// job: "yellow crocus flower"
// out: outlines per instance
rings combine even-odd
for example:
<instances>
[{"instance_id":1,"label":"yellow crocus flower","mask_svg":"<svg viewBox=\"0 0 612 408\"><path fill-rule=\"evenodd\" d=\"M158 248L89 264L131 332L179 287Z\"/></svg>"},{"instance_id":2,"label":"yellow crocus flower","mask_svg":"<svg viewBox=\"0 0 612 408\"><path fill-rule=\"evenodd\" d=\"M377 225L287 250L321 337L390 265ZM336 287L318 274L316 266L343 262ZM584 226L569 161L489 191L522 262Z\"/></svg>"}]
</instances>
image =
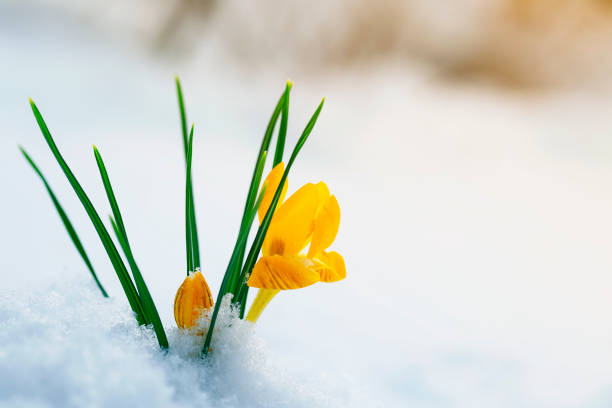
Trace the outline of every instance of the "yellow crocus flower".
<instances>
[{"instance_id":1,"label":"yellow crocus flower","mask_svg":"<svg viewBox=\"0 0 612 408\"><path fill-rule=\"evenodd\" d=\"M334 251L326 252L337 236L340 220L340 209L335 196L331 195L325 183L321 182L315 184L307 183L282 203L287 187L283 185L283 191L262 246L262 256L255 265L247 283L249 287L260 288L246 319L254 323L272 298L281 290L304 288L317 282L334 282L346 278L346 269L342 256ZM267 188L259 209L260 222L264 218L284 171L283 162L273 169L264 182ZM306 254L301 253L310 244Z\"/></svg>"}]
</instances>

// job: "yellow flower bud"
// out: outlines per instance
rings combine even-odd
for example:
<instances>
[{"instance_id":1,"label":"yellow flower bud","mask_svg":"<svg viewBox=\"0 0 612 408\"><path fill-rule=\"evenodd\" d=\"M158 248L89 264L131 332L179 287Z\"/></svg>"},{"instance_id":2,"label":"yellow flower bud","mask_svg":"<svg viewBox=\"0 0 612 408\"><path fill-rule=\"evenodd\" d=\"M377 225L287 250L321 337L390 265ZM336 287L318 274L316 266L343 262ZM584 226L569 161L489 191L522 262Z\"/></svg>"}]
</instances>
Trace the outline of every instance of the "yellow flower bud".
<instances>
[{"instance_id":1,"label":"yellow flower bud","mask_svg":"<svg viewBox=\"0 0 612 408\"><path fill-rule=\"evenodd\" d=\"M197 271L188 275L176 293L174 304L174 314L176 322L179 328L186 329L193 328L202 312L209 309L213 306L213 301L210 289L201 272Z\"/></svg>"}]
</instances>

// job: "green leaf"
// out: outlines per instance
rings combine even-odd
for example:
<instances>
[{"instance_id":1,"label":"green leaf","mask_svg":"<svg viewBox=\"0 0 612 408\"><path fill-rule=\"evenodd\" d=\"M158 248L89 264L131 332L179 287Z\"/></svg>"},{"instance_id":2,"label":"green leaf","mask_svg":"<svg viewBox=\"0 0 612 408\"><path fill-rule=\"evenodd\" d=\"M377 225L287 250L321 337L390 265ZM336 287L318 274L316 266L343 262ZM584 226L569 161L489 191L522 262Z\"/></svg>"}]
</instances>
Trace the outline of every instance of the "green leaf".
<instances>
[{"instance_id":1,"label":"green leaf","mask_svg":"<svg viewBox=\"0 0 612 408\"><path fill-rule=\"evenodd\" d=\"M249 286L245 285L244 289L239 293L239 298L237 302L239 306L239 318L243 320L244 316L246 308L246 304L248 296L249 290Z\"/></svg>"},{"instance_id":2,"label":"green leaf","mask_svg":"<svg viewBox=\"0 0 612 408\"><path fill-rule=\"evenodd\" d=\"M241 225L241 229L245 224L245 219L247 215L251 210L253 206L261 180L261 174L257 174L257 169L264 154L268 151L272 136L280 113L285 100L288 94L288 90L291 87L287 87L279 99L267 126L260 148L248 193L243 213L243 217ZM265 163L265 157L264 159L264 165Z\"/></svg>"},{"instance_id":3,"label":"green leaf","mask_svg":"<svg viewBox=\"0 0 612 408\"><path fill-rule=\"evenodd\" d=\"M319 115L324 103L323 99L305 128L293 151L274 196L263 220L258 230L242 270L239 282L241 286L238 292L238 299L242 298L243 294L247 289L246 281L255 264L258 255L260 251L273 214L279 201L282 190L292 166L296 158L311 132Z\"/></svg>"},{"instance_id":4,"label":"green leaf","mask_svg":"<svg viewBox=\"0 0 612 408\"><path fill-rule=\"evenodd\" d=\"M129 303L136 316L137 321L141 324L145 324L146 320L141 302L135 287L123 262L112 240L93 205L60 153L50 133L46 124L34 102L30 99L31 108L43 135L50 149L82 204L99 236L125 293Z\"/></svg>"},{"instance_id":5,"label":"green leaf","mask_svg":"<svg viewBox=\"0 0 612 408\"><path fill-rule=\"evenodd\" d=\"M114 219L111 220L119 242L128 260L136 285L146 321L147 324L152 324L161 348L168 349L168 343L161 320L149 291L135 260L131 249L123 221L115 195L104 163L98 149L94 146L94 154L111 208L113 213Z\"/></svg>"},{"instance_id":6,"label":"green leaf","mask_svg":"<svg viewBox=\"0 0 612 408\"><path fill-rule=\"evenodd\" d=\"M203 352L205 356L207 354L212 338L213 330L224 296L230 292L226 290L230 277L229 272L235 268L239 261L240 251L245 248L248 237L249 230L243 228L240 232L226 272L222 281L217 297L208 331L205 340ZM250 225L253 221L260 205L266 190L265 185L260 193L255 205L247 217Z\"/></svg>"},{"instance_id":7,"label":"green leaf","mask_svg":"<svg viewBox=\"0 0 612 408\"><path fill-rule=\"evenodd\" d=\"M192 248L191 253L193 254L191 271L201 266L200 258L199 243L195 211L193 189L191 185L189 188L189 210L188 214L190 223L191 239L190 237ZM181 123L182 136L185 154L186 164L188 160L188 148L189 140L187 134L187 121L181 85L177 75L175 78Z\"/></svg>"},{"instance_id":8,"label":"green leaf","mask_svg":"<svg viewBox=\"0 0 612 408\"><path fill-rule=\"evenodd\" d=\"M277 139L276 149L273 163L273 167L282 162L283 156L288 123L289 100L289 96L292 85L291 81L287 81L283 105L282 107L280 128L279 129L279 133Z\"/></svg>"},{"instance_id":9,"label":"green leaf","mask_svg":"<svg viewBox=\"0 0 612 408\"><path fill-rule=\"evenodd\" d=\"M252 178L247 197L239 230L240 231L246 228L250 231L252 223L246 223L246 216L252 208L261 180L266 159L266 153L269 148L275 127L282 109L285 103L288 99L288 95L291 88L290 82L288 82L283 93L277 103L270 119L263 137ZM244 248L239 251L237 264L235 269L228 272L233 276L232 281L236 281L237 276L240 272L240 268L243 262L244 254ZM280 146L277 141L277 153ZM280 143L284 146L284 140ZM263 171L257 171L260 167ZM283 133L280 131L279 136Z\"/></svg>"},{"instance_id":10,"label":"green leaf","mask_svg":"<svg viewBox=\"0 0 612 408\"><path fill-rule=\"evenodd\" d=\"M175 80L177 92L178 101L179 105L179 112L181 121L181 125L185 158L187 158L188 150L187 125L187 121L183 98L182 89L178 76L175 76Z\"/></svg>"},{"instance_id":11,"label":"green leaf","mask_svg":"<svg viewBox=\"0 0 612 408\"><path fill-rule=\"evenodd\" d=\"M192 125L188 142L188 149L186 173L186 197L185 202L186 210L185 208L186 226L186 245L187 267L187 275L188 275L195 270L194 244L193 239L194 237L192 229L192 197L191 171L193 142L194 126Z\"/></svg>"},{"instance_id":12,"label":"green leaf","mask_svg":"<svg viewBox=\"0 0 612 408\"><path fill-rule=\"evenodd\" d=\"M287 82L281 114L281 122L277 139L275 155L273 163L273 168L283 160L284 148L288 123L289 99L290 92L292 84L289 80ZM246 302L248 297L249 287L245 285L245 289L236 300L236 303L240 305L239 317L242 319L244 317ZM236 294L238 288L234 287L233 293ZM234 275L238 275L237 271Z\"/></svg>"},{"instance_id":13,"label":"green leaf","mask_svg":"<svg viewBox=\"0 0 612 408\"><path fill-rule=\"evenodd\" d=\"M109 220L111 223L114 233L118 240L120 239L121 233L118 226L114 219L112 215L109 215Z\"/></svg>"},{"instance_id":14,"label":"green leaf","mask_svg":"<svg viewBox=\"0 0 612 408\"><path fill-rule=\"evenodd\" d=\"M244 249L244 245L239 252L238 262L235 263L231 269L228 292L235 294L239 288L238 283L238 276L241 269L242 260L242 256ZM268 154L264 150L264 154L260 156L254 172L258 178L261 178L263 171L267 155ZM239 238L243 234L249 234L253 220L249 215L241 227L239 234ZM260 194L258 203L256 203L255 208L258 208L263 196L261 192ZM238 242L237 240L236 246L238 246Z\"/></svg>"},{"instance_id":15,"label":"green leaf","mask_svg":"<svg viewBox=\"0 0 612 408\"><path fill-rule=\"evenodd\" d=\"M242 270L239 280L240 288L237 294L237 300L245 296L246 289L245 289L248 278L247 273L251 272L262 246L264 238L281 195L282 189L285 183L291 168L300 151L313 129L324 103L323 99L312 116L299 139L293 151L291 156L272 201L258 230ZM221 289L215 306L203 348L203 354L207 356L212 337L214 326L222 298L223 298Z\"/></svg>"},{"instance_id":16,"label":"green leaf","mask_svg":"<svg viewBox=\"0 0 612 408\"><path fill-rule=\"evenodd\" d=\"M192 177L190 177L189 194L189 213L190 223L191 237L193 256L193 266L194 270L200 268L201 264L200 259L199 242L196 223L195 211L194 202L194 198L192 186Z\"/></svg>"},{"instance_id":17,"label":"green leaf","mask_svg":"<svg viewBox=\"0 0 612 408\"><path fill-rule=\"evenodd\" d=\"M87 267L91 274L96 284L104 297L108 297L108 294L100 282L97 276L86 252L72 224L47 181L45 177L23 147L19 146L19 148L26 159L35 172L36 172L42 181L59 215L72 241Z\"/></svg>"}]
</instances>

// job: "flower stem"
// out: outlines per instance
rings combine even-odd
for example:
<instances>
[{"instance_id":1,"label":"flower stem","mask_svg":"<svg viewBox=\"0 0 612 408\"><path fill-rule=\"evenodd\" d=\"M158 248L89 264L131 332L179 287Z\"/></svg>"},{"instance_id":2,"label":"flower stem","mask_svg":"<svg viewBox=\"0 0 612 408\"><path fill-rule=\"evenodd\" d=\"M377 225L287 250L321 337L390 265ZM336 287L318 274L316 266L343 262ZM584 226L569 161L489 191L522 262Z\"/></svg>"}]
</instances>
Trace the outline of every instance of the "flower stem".
<instances>
[{"instance_id":1,"label":"flower stem","mask_svg":"<svg viewBox=\"0 0 612 408\"><path fill-rule=\"evenodd\" d=\"M280 291L277 289L259 289L256 297L246 317L246 320L255 323L265 308L272 299Z\"/></svg>"}]
</instances>

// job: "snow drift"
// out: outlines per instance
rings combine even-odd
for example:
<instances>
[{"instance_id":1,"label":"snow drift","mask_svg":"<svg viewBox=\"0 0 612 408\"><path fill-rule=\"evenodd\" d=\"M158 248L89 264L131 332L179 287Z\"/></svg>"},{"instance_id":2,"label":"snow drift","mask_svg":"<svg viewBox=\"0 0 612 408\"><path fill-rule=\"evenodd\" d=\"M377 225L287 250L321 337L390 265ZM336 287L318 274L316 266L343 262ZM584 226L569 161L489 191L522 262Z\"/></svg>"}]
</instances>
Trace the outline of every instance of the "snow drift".
<instances>
[{"instance_id":1,"label":"snow drift","mask_svg":"<svg viewBox=\"0 0 612 408\"><path fill-rule=\"evenodd\" d=\"M138 326L127 303L116 298L104 299L85 274L25 294L21 291L3 292L0 296L0 403L2 407L102 407L250 407L283 406L300 407L349 405L344 397L336 398L323 391L326 387L314 379L292 378L284 374L281 365L271 362L262 343L255 334L253 325L236 318L228 307L222 309L214 339L212 359L204 360L199 357L204 338L187 334L172 323L165 322L170 344L169 352L160 351L151 329Z\"/></svg>"}]
</instances>

